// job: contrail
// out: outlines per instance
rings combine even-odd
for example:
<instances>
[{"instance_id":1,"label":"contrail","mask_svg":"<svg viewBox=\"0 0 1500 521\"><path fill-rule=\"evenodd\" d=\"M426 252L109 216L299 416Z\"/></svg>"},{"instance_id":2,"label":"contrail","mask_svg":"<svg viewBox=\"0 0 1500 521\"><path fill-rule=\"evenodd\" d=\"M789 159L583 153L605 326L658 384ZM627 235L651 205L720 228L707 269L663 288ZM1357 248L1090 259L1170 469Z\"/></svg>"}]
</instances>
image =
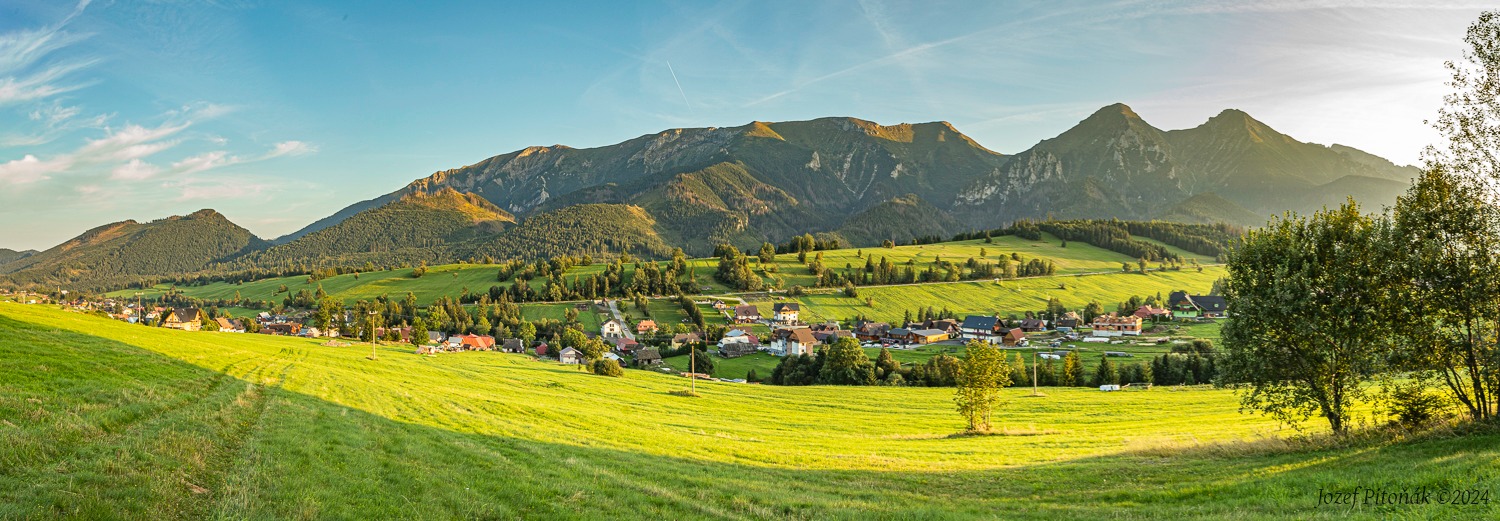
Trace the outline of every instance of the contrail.
<instances>
[{"instance_id":1,"label":"contrail","mask_svg":"<svg viewBox=\"0 0 1500 521\"><path fill-rule=\"evenodd\" d=\"M681 94L685 104L691 107L691 105L687 98L678 78L676 77L675 72L672 67L669 60L665 63L667 63L669 70L680 93Z\"/></svg>"}]
</instances>

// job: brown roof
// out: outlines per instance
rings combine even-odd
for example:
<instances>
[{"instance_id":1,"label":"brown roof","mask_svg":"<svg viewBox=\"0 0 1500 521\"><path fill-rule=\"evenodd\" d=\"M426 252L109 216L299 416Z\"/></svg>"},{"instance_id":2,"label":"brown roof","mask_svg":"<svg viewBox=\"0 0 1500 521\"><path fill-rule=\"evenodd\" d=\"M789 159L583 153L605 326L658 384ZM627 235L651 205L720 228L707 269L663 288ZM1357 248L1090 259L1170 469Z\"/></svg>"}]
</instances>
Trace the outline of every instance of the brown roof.
<instances>
[{"instance_id":1,"label":"brown roof","mask_svg":"<svg viewBox=\"0 0 1500 521\"><path fill-rule=\"evenodd\" d=\"M776 333L779 338L786 338L802 344L813 344L817 342L810 329L805 327L789 328L778 329Z\"/></svg>"}]
</instances>

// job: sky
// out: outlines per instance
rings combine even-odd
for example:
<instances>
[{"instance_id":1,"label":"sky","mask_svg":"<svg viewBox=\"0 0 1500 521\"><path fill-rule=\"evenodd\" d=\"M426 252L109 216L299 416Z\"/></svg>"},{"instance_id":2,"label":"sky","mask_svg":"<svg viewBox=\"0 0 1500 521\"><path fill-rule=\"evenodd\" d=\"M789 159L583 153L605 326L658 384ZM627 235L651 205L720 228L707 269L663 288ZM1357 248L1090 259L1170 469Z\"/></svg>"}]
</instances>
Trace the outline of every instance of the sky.
<instances>
[{"instance_id":1,"label":"sky","mask_svg":"<svg viewBox=\"0 0 1500 521\"><path fill-rule=\"evenodd\" d=\"M849 1L639 2L467 2L49 1L7 0L0 4L0 248L47 249L96 226L132 218L142 222L212 207L263 238L277 238L355 202L389 193L418 178L532 145L603 146L660 130L849 115L885 124L947 121L991 150L1013 154L1062 132L1102 106L1122 101L1159 129L1193 128L1226 108L1239 109L1300 141L1351 146L1410 165L1437 137L1423 121L1434 116L1446 88L1443 61L1460 59L1463 32L1485 3L1312 1L924 2Z\"/></svg>"}]
</instances>

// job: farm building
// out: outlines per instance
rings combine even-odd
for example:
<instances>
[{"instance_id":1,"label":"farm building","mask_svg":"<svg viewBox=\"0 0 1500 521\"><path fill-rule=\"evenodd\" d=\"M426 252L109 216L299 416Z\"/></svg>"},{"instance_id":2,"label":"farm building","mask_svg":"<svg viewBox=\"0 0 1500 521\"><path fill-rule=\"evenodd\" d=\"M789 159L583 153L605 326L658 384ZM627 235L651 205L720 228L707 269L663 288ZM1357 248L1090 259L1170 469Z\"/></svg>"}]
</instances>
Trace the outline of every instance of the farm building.
<instances>
[{"instance_id":1,"label":"farm building","mask_svg":"<svg viewBox=\"0 0 1500 521\"><path fill-rule=\"evenodd\" d=\"M699 342L703 342L702 333L694 331L695 332L680 333L673 336L669 345L674 349L679 348L685 344Z\"/></svg>"},{"instance_id":2,"label":"farm building","mask_svg":"<svg viewBox=\"0 0 1500 521\"><path fill-rule=\"evenodd\" d=\"M1002 340L1004 346L1023 346L1026 342L1026 337L1022 328L1012 328L1003 335Z\"/></svg>"},{"instance_id":3,"label":"farm building","mask_svg":"<svg viewBox=\"0 0 1500 521\"><path fill-rule=\"evenodd\" d=\"M583 363L583 356L581 352L572 347L567 347L559 352L559 361L566 364L578 364Z\"/></svg>"},{"instance_id":4,"label":"farm building","mask_svg":"<svg viewBox=\"0 0 1500 521\"><path fill-rule=\"evenodd\" d=\"M637 366L642 366L657 365L662 363L662 358L659 352L656 348L645 348L636 353L634 360Z\"/></svg>"}]
</instances>

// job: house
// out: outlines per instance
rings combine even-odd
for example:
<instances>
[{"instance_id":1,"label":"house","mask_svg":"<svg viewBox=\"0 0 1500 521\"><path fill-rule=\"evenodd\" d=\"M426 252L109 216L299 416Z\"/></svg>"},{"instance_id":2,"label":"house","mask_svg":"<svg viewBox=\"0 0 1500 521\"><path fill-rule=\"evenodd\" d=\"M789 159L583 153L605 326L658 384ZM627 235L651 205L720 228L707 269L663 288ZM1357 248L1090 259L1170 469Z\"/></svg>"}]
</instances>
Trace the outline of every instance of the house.
<instances>
[{"instance_id":1,"label":"house","mask_svg":"<svg viewBox=\"0 0 1500 521\"><path fill-rule=\"evenodd\" d=\"M469 334L460 337L460 347L466 350L489 351L494 349L495 345L495 338L488 335L477 335Z\"/></svg>"},{"instance_id":2,"label":"house","mask_svg":"<svg viewBox=\"0 0 1500 521\"><path fill-rule=\"evenodd\" d=\"M523 353L525 350L525 344L520 338L507 338L509 339L504 339L501 345L501 351L509 353Z\"/></svg>"},{"instance_id":3,"label":"house","mask_svg":"<svg viewBox=\"0 0 1500 521\"><path fill-rule=\"evenodd\" d=\"M884 339L900 342L906 342L911 330L907 328L893 328L888 330Z\"/></svg>"},{"instance_id":4,"label":"house","mask_svg":"<svg viewBox=\"0 0 1500 521\"><path fill-rule=\"evenodd\" d=\"M273 323L262 326L261 333L266 334L282 336L297 336L300 332L302 328L300 324L294 323Z\"/></svg>"},{"instance_id":5,"label":"house","mask_svg":"<svg viewBox=\"0 0 1500 521\"><path fill-rule=\"evenodd\" d=\"M537 356L546 356L549 351L549 346L545 342L541 341L534 342L532 347L534 351Z\"/></svg>"},{"instance_id":6,"label":"house","mask_svg":"<svg viewBox=\"0 0 1500 521\"><path fill-rule=\"evenodd\" d=\"M1181 319L1190 318L1219 318L1227 315L1227 304L1223 297L1212 295L1189 295L1181 291L1175 291L1170 294L1168 300L1168 307L1172 313L1172 317Z\"/></svg>"},{"instance_id":7,"label":"house","mask_svg":"<svg viewBox=\"0 0 1500 521\"><path fill-rule=\"evenodd\" d=\"M937 319L923 322L921 329L937 329L948 333L950 337L958 334L960 329L960 322L954 319Z\"/></svg>"},{"instance_id":8,"label":"house","mask_svg":"<svg viewBox=\"0 0 1500 521\"><path fill-rule=\"evenodd\" d=\"M853 335L845 330L814 330L812 338L821 344L826 345L836 342L841 338L853 338Z\"/></svg>"},{"instance_id":9,"label":"house","mask_svg":"<svg viewBox=\"0 0 1500 521\"><path fill-rule=\"evenodd\" d=\"M960 325L960 332L963 339L973 340L974 339L987 340L1000 333L1000 326L998 318L991 316L968 315Z\"/></svg>"},{"instance_id":10,"label":"house","mask_svg":"<svg viewBox=\"0 0 1500 521\"><path fill-rule=\"evenodd\" d=\"M717 353L724 358L735 358L757 352L759 348L759 344L741 343L740 342L721 345Z\"/></svg>"},{"instance_id":11,"label":"house","mask_svg":"<svg viewBox=\"0 0 1500 521\"><path fill-rule=\"evenodd\" d=\"M244 333L245 331L242 321L222 317L215 319L218 326L218 330L221 332L236 333Z\"/></svg>"},{"instance_id":12,"label":"house","mask_svg":"<svg viewBox=\"0 0 1500 521\"><path fill-rule=\"evenodd\" d=\"M635 331L638 334L646 334L655 333L658 329L658 325L652 320L648 319L640 321L636 324Z\"/></svg>"},{"instance_id":13,"label":"house","mask_svg":"<svg viewBox=\"0 0 1500 521\"><path fill-rule=\"evenodd\" d=\"M635 354L635 365L640 366L657 365L662 363L662 358L659 352L656 348L644 348Z\"/></svg>"},{"instance_id":14,"label":"house","mask_svg":"<svg viewBox=\"0 0 1500 521\"><path fill-rule=\"evenodd\" d=\"M841 338L849 338L853 336L850 332L836 329L821 329L813 328L812 333L815 339L819 342L826 345L835 343Z\"/></svg>"},{"instance_id":15,"label":"house","mask_svg":"<svg viewBox=\"0 0 1500 521\"><path fill-rule=\"evenodd\" d=\"M674 349L680 348L682 345L690 343L703 342L702 333L694 331L695 332L680 333L673 336L670 342L670 346Z\"/></svg>"},{"instance_id":16,"label":"house","mask_svg":"<svg viewBox=\"0 0 1500 521\"><path fill-rule=\"evenodd\" d=\"M906 340L908 343L925 344L944 341L949 339L949 332L938 329L917 329L909 330Z\"/></svg>"},{"instance_id":17,"label":"house","mask_svg":"<svg viewBox=\"0 0 1500 521\"><path fill-rule=\"evenodd\" d=\"M623 362L624 358L619 355L612 352L607 352L601 357L607 360L611 360L615 362L623 367Z\"/></svg>"},{"instance_id":18,"label":"house","mask_svg":"<svg viewBox=\"0 0 1500 521\"><path fill-rule=\"evenodd\" d=\"M737 329L731 329L720 339L717 345L721 351L727 346L737 344L741 344L748 345L757 350L760 345L760 341L756 335L745 330Z\"/></svg>"},{"instance_id":19,"label":"house","mask_svg":"<svg viewBox=\"0 0 1500 521\"><path fill-rule=\"evenodd\" d=\"M641 344L633 339L622 337L613 339L614 350L623 353L627 354L639 348Z\"/></svg>"},{"instance_id":20,"label":"house","mask_svg":"<svg viewBox=\"0 0 1500 521\"><path fill-rule=\"evenodd\" d=\"M578 364L583 363L583 356L580 351L572 347L565 347L559 353L559 362L567 364Z\"/></svg>"},{"instance_id":21,"label":"house","mask_svg":"<svg viewBox=\"0 0 1500 521\"><path fill-rule=\"evenodd\" d=\"M460 350L463 346L463 336L453 335L455 336L450 336L442 343L446 350Z\"/></svg>"},{"instance_id":22,"label":"house","mask_svg":"<svg viewBox=\"0 0 1500 521\"><path fill-rule=\"evenodd\" d=\"M1106 315L1096 316L1092 324L1092 335L1098 337L1136 336L1141 334L1142 319L1134 315L1122 315L1112 312Z\"/></svg>"},{"instance_id":23,"label":"house","mask_svg":"<svg viewBox=\"0 0 1500 521\"><path fill-rule=\"evenodd\" d=\"M711 307L715 310L718 311L723 311L729 307L726 303L721 300L716 299L712 301Z\"/></svg>"},{"instance_id":24,"label":"house","mask_svg":"<svg viewBox=\"0 0 1500 521\"><path fill-rule=\"evenodd\" d=\"M428 331L428 344L439 344L443 343L444 339L447 337L445 333L434 331Z\"/></svg>"},{"instance_id":25,"label":"house","mask_svg":"<svg viewBox=\"0 0 1500 521\"><path fill-rule=\"evenodd\" d=\"M1227 303L1222 296L1208 295L1199 295L1195 296L1189 296L1191 300L1200 307L1203 318L1221 318L1227 316Z\"/></svg>"},{"instance_id":26,"label":"house","mask_svg":"<svg viewBox=\"0 0 1500 521\"><path fill-rule=\"evenodd\" d=\"M607 339L624 337L625 326L620 320L612 318L601 324L600 336Z\"/></svg>"},{"instance_id":27,"label":"house","mask_svg":"<svg viewBox=\"0 0 1500 521\"><path fill-rule=\"evenodd\" d=\"M1047 321L1040 319L1022 319L1019 324L1019 328L1025 332L1037 332L1046 331L1047 327Z\"/></svg>"},{"instance_id":28,"label":"house","mask_svg":"<svg viewBox=\"0 0 1500 521\"><path fill-rule=\"evenodd\" d=\"M862 341L877 341L885 337L885 336L891 328L889 324L884 322L864 322L856 325L854 332L855 337Z\"/></svg>"},{"instance_id":29,"label":"house","mask_svg":"<svg viewBox=\"0 0 1500 521\"><path fill-rule=\"evenodd\" d=\"M1134 311L1133 315L1141 318L1144 320L1164 318L1168 319L1172 318L1172 311L1164 308L1159 308L1149 305L1143 305Z\"/></svg>"},{"instance_id":30,"label":"house","mask_svg":"<svg viewBox=\"0 0 1500 521\"><path fill-rule=\"evenodd\" d=\"M814 354L817 344L809 328L803 327L795 327L793 328L779 328L773 332L773 338L769 351L780 356L798 356L804 354Z\"/></svg>"},{"instance_id":31,"label":"house","mask_svg":"<svg viewBox=\"0 0 1500 521\"><path fill-rule=\"evenodd\" d=\"M317 338L322 336L322 332L316 327L307 327L297 334L297 336L309 338Z\"/></svg>"},{"instance_id":32,"label":"house","mask_svg":"<svg viewBox=\"0 0 1500 521\"><path fill-rule=\"evenodd\" d=\"M793 324L798 322L800 311L800 303L778 303L773 305L773 317L776 322L786 324Z\"/></svg>"},{"instance_id":33,"label":"house","mask_svg":"<svg viewBox=\"0 0 1500 521\"><path fill-rule=\"evenodd\" d=\"M173 308L162 320L161 327L186 331L199 331L201 327L200 311L196 308Z\"/></svg>"},{"instance_id":34,"label":"house","mask_svg":"<svg viewBox=\"0 0 1500 521\"><path fill-rule=\"evenodd\" d=\"M1022 346L1027 343L1023 328L1013 328L1006 332L1002 338L1003 345L1008 346Z\"/></svg>"},{"instance_id":35,"label":"house","mask_svg":"<svg viewBox=\"0 0 1500 521\"><path fill-rule=\"evenodd\" d=\"M750 304L735 306L732 319L736 323L750 323L759 322L762 318L759 310L757 306Z\"/></svg>"}]
</instances>

